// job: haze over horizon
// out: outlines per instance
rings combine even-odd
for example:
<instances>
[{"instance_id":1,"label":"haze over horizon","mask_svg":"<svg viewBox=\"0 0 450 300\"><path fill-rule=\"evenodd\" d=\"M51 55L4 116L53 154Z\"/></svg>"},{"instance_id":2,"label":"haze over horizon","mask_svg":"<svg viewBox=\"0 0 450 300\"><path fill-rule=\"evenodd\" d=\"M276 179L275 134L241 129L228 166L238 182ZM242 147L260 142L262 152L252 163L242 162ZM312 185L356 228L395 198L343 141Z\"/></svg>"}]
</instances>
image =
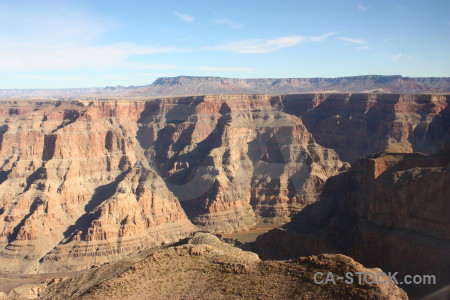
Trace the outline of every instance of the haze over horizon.
<instances>
[{"instance_id":1,"label":"haze over horizon","mask_svg":"<svg viewBox=\"0 0 450 300\"><path fill-rule=\"evenodd\" d=\"M166 1L162 3L143 1L39 1L0 1L0 89L29 88L65 88L142 85L150 84L158 77L179 76L208 76L238 78L272 78L335 77L373 74L382 75L399 75L413 77L450 77L450 16L450 2L441 0L431 1L355 1L351 0L317 1L275 1Z\"/></svg>"}]
</instances>

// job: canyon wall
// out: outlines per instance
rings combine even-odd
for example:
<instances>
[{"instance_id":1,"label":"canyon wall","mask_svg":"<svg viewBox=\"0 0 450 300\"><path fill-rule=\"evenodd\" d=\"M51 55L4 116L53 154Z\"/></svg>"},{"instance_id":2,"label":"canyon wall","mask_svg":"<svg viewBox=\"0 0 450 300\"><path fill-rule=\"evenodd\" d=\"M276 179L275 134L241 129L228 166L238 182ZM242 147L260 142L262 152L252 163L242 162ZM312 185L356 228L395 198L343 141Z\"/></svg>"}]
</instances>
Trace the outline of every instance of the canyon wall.
<instances>
[{"instance_id":1,"label":"canyon wall","mask_svg":"<svg viewBox=\"0 0 450 300\"><path fill-rule=\"evenodd\" d=\"M175 241L195 230L195 226L189 221L175 196L169 191L157 173L147 166L140 148L134 143L139 113L144 103L124 102L85 103L77 102L16 102L0 104L0 116L3 129L0 146L1 185L0 192L1 215L0 222L0 259L2 270L28 272L61 270L75 266L88 266L159 244L165 241Z\"/></svg>"},{"instance_id":2,"label":"canyon wall","mask_svg":"<svg viewBox=\"0 0 450 300\"><path fill-rule=\"evenodd\" d=\"M342 160L352 162L363 156L381 151L402 153L407 152L413 152L433 153L441 149L446 143L450 143L450 95L414 94L356 94L315 94L287 95L282 97L282 105L285 112L300 117L318 143L328 148L334 149Z\"/></svg>"},{"instance_id":3,"label":"canyon wall","mask_svg":"<svg viewBox=\"0 0 450 300\"><path fill-rule=\"evenodd\" d=\"M347 170L352 162L360 156L381 150L396 152L433 151L449 139L449 97L444 95L306 94L279 96L257 95L218 95L140 100L4 101L0 104L0 262L11 271L40 272L88 267L166 242L175 241L200 228L214 232L228 232L245 229L259 222L286 223L296 213L317 200L327 179Z\"/></svg>"},{"instance_id":4,"label":"canyon wall","mask_svg":"<svg viewBox=\"0 0 450 300\"><path fill-rule=\"evenodd\" d=\"M251 95L229 96L217 96L174 98L143 101L131 100L107 101L18 101L2 102L0 106L0 205L0 261L9 271L40 272L79 268L101 263L165 242L175 241L200 228L216 232L227 232L248 228L259 220L269 222L286 222L307 204L315 201L323 183L329 177L347 168L347 164L340 161L336 153L317 144L299 118L285 113L271 104L272 97Z\"/></svg>"},{"instance_id":5,"label":"canyon wall","mask_svg":"<svg viewBox=\"0 0 450 300\"><path fill-rule=\"evenodd\" d=\"M436 154L427 156L423 154L394 154L382 153L363 158L356 162L349 171L331 178L326 183L320 200L306 208L294 217L292 221L281 228L271 231L257 238L257 247L263 256L270 257L286 258L327 253L338 253L345 254L367 265L381 267L384 271L399 272L398 280L405 275L435 275L437 284L425 285L416 284L404 287L418 296L435 290L450 283L450 221L448 214L450 207L449 195L450 191L450 145Z\"/></svg>"}]
</instances>

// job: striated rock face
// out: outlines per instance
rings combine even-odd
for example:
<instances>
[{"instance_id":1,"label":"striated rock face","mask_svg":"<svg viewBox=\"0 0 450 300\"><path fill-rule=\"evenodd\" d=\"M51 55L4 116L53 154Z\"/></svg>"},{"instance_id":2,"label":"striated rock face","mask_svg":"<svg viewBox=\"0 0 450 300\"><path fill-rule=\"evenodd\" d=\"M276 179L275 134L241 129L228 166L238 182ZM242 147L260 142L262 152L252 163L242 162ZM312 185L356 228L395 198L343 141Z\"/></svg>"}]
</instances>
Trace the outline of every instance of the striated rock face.
<instances>
[{"instance_id":1,"label":"striated rock face","mask_svg":"<svg viewBox=\"0 0 450 300\"><path fill-rule=\"evenodd\" d=\"M437 284L408 286L408 290L420 294L438 289L450 282L450 222L448 215L450 208L449 194L450 190L450 147L448 146L437 154L427 156L422 154L377 154L360 160L347 172L331 178L326 183L321 200L307 207L293 218L292 222L259 237L256 242L262 254L268 256L293 257L323 253L340 253L348 255L368 266L378 266L387 271L398 272L402 275L435 275Z\"/></svg>"},{"instance_id":2,"label":"striated rock face","mask_svg":"<svg viewBox=\"0 0 450 300\"><path fill-rule=\"evenodd\" d=\"M350 162L362 155L385 149L395 152L432 151L450 139L449 127L450 117L447 95L313 94L279 96L257 95L218 95L141 100L63 101L0 101L0 262L11 271L38 272L86 267L166 242L174 241L199 228L216 232L229 232L248 228L257 222L276 223L288 222L293 215L317 200L326 180L348 169Z\"/></svg>"},{"instance_id":3,"label":"striated rock face","mask_svg":"<svg viewBox=\"0 0 450 300\"><path fill-rule=\"evenodd\" d=\"M336 150L342 160L352 162L361 157L372 153L381 151L402 153L407 152L415 152L434 153L450 142L450 95L415 94L304 94L302 95L287 95L282 97L282 104L285 112L301 117L304 123L319 144L332 149Z\"/></svg>"},{"instance_id":4,"label":"striated rock face","mask_svg":"<svg viewBox=\"0 0 450 300\"><path fill-rule=\"evenodd\" d=\"M331 271L336 277L343 276L347 272L370 272L375 275L381 273L381 269L369 269L350 258L343 255L325 255L306 257L282 262L278 261L262 262L255 253L244 251L226 244L213 235L202 233L198 233L184 244L161 249L147 250L136 256L94 269L87 272L49 286L38 294L40 299L205 299L336 299L408 299L406 293L393 283L383 284L345 284L337 279L336 284L326 284L322 285L314 283L314 272L326 274ZM381 274L380 280L387 281Z\"/></svg>"},{"instance_id":5,"label":"striated rock face","mask_svg":"<svg viewBox=\"0 0 450 300\"><path fill-rule=\"evenodd\" d=\"M210 230L222 232L236 230L254 225L258 218L266 222L284 222L308 203L315 201L324 181L329 177L346 168L346 164L342 163L334 151L318 145L299 119L282 111L278 106L274 105L276 98L262 95L232 95L183 98L175 100L148 102L139 120L141 126L137 134L141 145L149 162L154 162L156 169L170 190L177 196L190 219L197 225Z\"/></svg>"},{"instance_id":6,"label":"striated rock face","mask_svg":"<svg viewBox=\"0 0 450 300\"><path fill-rule=\"evenodd\" d=\"M0 261L9 271L40 272L88 267L156 245L177 240L196 229L194 225L217 232L227 232L251 227L259 220L267 222L285 222L307 204L315 201L324 181L347 167L333 150L319 146L298 117L283 112L269 96L240 95L158 99L145 101L109 101L3 102L0 106L1 141L0 152Z\"/></svg>"},{"instance_id":7,"label":"striated rock face","mask_svg":"<svg viewBox=\"0 0 450 300\"><path fill-rule=\"evenodd\" d=\"M144 107L143 103L125 102L96 103L64 102L39 103L34 102L1 104L0 119L4 129L1 137L0 160L1 183L0 194L0 263L9 271L32 272L61 270L65 268L89 266L115 257L119 257L167 240L175 241L196 229L188 219L178 201L165 185L162 179L148 165L143 157L142 150L135 141L139 111Z\"/></svg>"}]
</instances>

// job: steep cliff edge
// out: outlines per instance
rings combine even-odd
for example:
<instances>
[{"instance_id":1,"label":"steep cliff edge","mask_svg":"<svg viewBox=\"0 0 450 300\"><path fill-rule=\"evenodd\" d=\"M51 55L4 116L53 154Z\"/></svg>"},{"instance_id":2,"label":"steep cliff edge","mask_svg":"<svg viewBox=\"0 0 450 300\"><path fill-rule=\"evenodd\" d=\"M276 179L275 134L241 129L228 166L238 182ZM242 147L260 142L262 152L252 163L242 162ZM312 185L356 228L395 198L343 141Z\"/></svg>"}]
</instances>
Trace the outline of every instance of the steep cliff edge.
<instances>
[{"instance_id":1,"label":"steep cliff edge","mask_svg":"<svg viewBox=\"0 0 450 300\"><path fill-rule=\"evenodd\" d=\"M420 293L433 290L450 283L450 221L447 214L450 209L450 147L448 147L436 154L427 156L422 154L378 154L359 160L349 171L331 178L326 182L321 200L307 207L294 217L292 221L281 228L273 230L259 237L256 242L262 254L268 256L293 257L323 253L339 253L346 254L369 266L378 266L387 271L398 272L402 275L435 275L437 284L409 286L409 290Z\"/></svg>"}]
</instances>

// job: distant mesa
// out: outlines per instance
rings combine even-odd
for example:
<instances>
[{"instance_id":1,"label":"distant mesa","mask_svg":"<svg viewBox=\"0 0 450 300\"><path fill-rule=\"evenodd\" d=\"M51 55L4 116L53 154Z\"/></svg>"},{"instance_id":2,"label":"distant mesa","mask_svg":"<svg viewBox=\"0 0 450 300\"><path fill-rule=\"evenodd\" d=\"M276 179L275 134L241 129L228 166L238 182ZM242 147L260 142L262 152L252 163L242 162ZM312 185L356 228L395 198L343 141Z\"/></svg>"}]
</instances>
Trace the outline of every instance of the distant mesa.
<instances>
[{"instance_id":1,"label":"distant mesa","mask_svg":"<svg viewBox=\"0 0 450 300\"><path fill-rule=\"evenodd\" d=\"M190 76L162 77L157 79L151 84L143 86L132 86L126 87L122 86L99 88L53 89L0 89L0 98L23 97L105 97L112 96L116 97L169 96L184 95L188 96L214 94L266 94L273 95L299 93L325 92L329 93L346 92L393 93L433 93L450 92L450 77L404 77L400 75L385 76L381 75L363 75L331 78L271 78L247 79L216 77L196 77Z\"/></svg>"}]
</instances>

